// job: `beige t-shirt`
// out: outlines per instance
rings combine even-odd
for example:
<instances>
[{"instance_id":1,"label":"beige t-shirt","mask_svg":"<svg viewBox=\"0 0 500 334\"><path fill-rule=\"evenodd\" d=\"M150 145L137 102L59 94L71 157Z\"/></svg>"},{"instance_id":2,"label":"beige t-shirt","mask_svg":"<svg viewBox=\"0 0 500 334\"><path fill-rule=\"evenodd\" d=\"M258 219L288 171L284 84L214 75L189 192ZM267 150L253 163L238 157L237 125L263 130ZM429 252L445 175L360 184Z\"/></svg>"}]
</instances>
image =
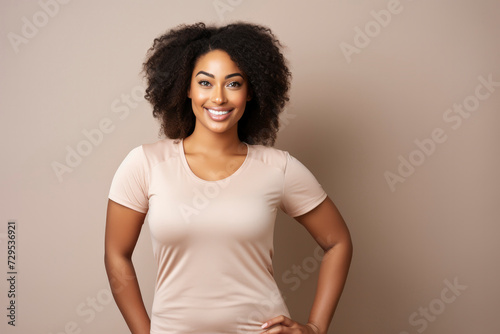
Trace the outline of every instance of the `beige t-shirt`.
<instances>
[{"instance_id":1,"label":"beige t-shirt","mask_svg":"<svg viewBox=\"0 0 500 334\"><path fill-rule=\"evenodd\" d=\"M280 314L290 317L289 311L274 280L272 261L274 251L273 244L274 226L278 208L293 217L306 213L321 203L328 196L312 173L299 161L287 152L271 147L247 144L248 152L244 163L229 177L216 181L204 180L195 175L189 167L183 149L183 140L166 138L151 144L145 144L132 149L118 168L113 178L109 194L111 200L142 213L147 212L155 259L158 267L155 292L151 315L151 334L182 333L261 333L261 323Z\"/></svg>"}]
</instances>

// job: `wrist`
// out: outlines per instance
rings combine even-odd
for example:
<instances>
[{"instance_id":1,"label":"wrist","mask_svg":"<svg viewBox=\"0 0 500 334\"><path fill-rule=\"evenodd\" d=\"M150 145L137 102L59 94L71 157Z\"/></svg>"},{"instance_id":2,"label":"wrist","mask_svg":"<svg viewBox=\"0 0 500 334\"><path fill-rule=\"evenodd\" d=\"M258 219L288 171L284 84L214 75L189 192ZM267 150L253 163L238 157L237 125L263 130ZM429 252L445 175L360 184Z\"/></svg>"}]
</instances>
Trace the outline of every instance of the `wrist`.
<instances>
[{"instance_id":1,"label":"wrist","mask_svg":"<svg viewBox=\"0 0 500 334\"><path fill-rule=\"evenodd\" d=\"M316 334L321 334L321 332L318 326L311 322L307 322L307 324L306 325L310 327L314 332Z\"/></svg>"}]
</instances>

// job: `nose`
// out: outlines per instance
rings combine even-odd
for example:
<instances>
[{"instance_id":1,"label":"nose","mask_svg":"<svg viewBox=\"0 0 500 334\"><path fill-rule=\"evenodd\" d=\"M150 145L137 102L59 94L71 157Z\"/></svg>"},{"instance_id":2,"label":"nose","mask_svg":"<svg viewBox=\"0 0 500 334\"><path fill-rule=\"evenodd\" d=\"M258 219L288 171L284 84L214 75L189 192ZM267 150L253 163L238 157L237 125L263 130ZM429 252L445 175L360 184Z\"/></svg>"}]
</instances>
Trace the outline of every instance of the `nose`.
<instances>
[{"instance_id":1,"label":"nose","mask_svg":"<svg viewBox=\"0 0 500 334\"><path fill-rule=\"evenodd\" d=\"M228 102L227 101L224 90L221 86L214 88L211 99L212 101L213 102L217 104L222 104L226 102Z\"/></svg>"}]
</instances>

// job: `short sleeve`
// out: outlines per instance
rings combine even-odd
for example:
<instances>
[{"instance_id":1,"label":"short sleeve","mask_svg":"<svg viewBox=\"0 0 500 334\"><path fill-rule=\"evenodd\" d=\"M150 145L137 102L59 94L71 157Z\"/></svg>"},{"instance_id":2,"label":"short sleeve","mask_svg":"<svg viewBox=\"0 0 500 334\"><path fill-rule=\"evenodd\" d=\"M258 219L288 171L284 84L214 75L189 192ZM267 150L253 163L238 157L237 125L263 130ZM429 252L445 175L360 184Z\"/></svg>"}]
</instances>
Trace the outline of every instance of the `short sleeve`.
<instances>
[{"instance_id":1,"label":"short sleeve","mask_svg":"<svg viewBox=\"0 0 500 334\"><path fill-rule=\"evenodd\" d=\"M147 160L142 146L138 146L130 151L123 161L121 163L116 171L111 184L108 198L120 204L142 213L147 213L149 205L148 192L149 173Z\"/></svg>"},{"instance_id":2,"label":"short sleeve","mask_svg":"<svg viewBox=\"0 0 500 334\"><path fill-rule=\"evenodd\" d=\"M327 196L327 194L315 177L301 162L287 152L286 151L287 161L284 176L284 182L281 202L280 207L288 216L295 217L304 214L310 211L320 204Z\"/></svg>"}]
</instances>

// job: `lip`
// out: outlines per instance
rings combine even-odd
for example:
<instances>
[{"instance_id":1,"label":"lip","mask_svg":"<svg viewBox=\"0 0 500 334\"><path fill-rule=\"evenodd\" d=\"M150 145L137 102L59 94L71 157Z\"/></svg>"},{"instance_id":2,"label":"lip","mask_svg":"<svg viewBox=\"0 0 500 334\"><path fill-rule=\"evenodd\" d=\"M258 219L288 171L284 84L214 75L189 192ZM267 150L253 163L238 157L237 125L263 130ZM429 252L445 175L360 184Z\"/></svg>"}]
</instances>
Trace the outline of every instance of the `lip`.
<instances>
[{"instance_id":1,"label":"lip","mask_svg":"<svg viewBox=\"0 0 500 334\"><path fill-rule=\"evenodd\" d=\"M233 109L233 108L222 107L218 107L210 108L204 107L204 109L207 114L212 120L217 121L223 121L227 119L230 116ZM222 115L215 115L208 111L208 109L214 110L217 111L230 111L226 114Z\"/></svg>"},{"instance_id":2,"label":"lip","mask_svg":"<svg viewBox=\"0 0 500 334\"><path fill-rule=\"evenodd\" d=\"M209 109L217 111L230 111L235 108L225 107L210 107L204 106L205 109Z\"/></svg>"}]
</instances>

